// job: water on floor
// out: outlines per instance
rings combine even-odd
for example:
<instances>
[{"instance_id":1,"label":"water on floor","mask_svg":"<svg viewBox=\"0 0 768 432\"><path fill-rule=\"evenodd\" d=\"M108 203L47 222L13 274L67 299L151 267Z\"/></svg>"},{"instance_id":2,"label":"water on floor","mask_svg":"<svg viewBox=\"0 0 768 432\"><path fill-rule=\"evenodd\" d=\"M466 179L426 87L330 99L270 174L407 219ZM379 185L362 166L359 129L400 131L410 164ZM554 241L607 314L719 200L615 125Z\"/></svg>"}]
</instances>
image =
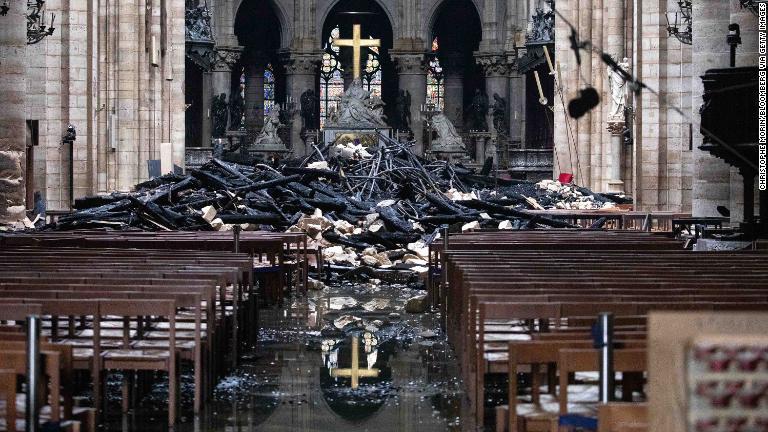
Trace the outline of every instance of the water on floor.
<instances>
[{"instance_id":1,"label":"water on floor","mask_svg":"<svg viewBox=\"0 0 768 432\"><path fill-rule=\"evenodd\" d=\"M363 282L333 282L322 291L311 291L307 297L291 299L286 307L260 310L260 331L258 345L244 354L239 366L218 382L211 401L207 402L204 414L196 418L191 413L191 383L188 376L183 380L181 420L175 430L185 431L416 431L420 432L463 430L467 428L465 400L455 360L439 327L439 314L407 314L403 307L408 298L423 293L406 285ZM144 398L138 409L126 416L119 417L119 408L113 410L106 431L165 431L166 414L162 391L156 391ZM352 346L357 343L358 368L352 366ZM352 374L358 375L359 387L352 389Z\"/></svg>"}]
</instances>

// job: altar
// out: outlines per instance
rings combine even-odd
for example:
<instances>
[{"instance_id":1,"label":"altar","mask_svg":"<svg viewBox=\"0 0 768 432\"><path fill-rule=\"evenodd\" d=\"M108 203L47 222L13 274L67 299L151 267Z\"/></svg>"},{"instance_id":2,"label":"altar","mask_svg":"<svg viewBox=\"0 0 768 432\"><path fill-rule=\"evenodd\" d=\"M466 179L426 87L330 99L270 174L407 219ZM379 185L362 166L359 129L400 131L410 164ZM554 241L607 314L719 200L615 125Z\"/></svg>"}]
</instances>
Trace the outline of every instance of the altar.
<instances>
[{"instance_id":1,"label":"altar","mask_svg":"<svg viewBox=\"0 0 768 432\"><path fill-rule=\"evenodd\" d=\"M326 146L333 144L359 144L368 147L375 147L380 144L384 144L385 140L382 136L389 138L393 138L392 133L392 129L388 127L376 128L355 128L333 127L326 127L323 131L323 141Z\"/></svg>"},{"instance_id":2,"label":"altar","mask_svg":"<svg viewBox=\"0 0 768 432\"><path fill-rule=\"evenodd\" d=\"M353 39L336 39L335 43L342 47L351 47L353 52L353 81L342 95L338 106L329 113L328 120L322 132L323 142L326 146L333 144L359 144L366 147L374 147L385 143L385 138L393 138L393 130L387 123L384 113L384 102L378 97L373 95L363 87L361 79L360 61L362 47L371 46L375 47L380 46L380 39L361 39L361 29L359 24L353 24Z\"/></svg>"}]
</instances>

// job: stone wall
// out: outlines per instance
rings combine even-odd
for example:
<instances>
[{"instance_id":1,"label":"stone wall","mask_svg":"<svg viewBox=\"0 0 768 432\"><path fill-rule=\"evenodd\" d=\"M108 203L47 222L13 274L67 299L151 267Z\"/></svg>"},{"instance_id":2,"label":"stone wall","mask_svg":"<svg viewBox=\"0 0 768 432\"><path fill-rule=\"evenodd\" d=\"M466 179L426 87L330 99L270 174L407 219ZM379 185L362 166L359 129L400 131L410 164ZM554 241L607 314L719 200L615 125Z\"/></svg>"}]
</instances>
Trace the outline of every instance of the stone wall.
<instances>
[{"instance_id":1,"label":"stone wall","mask_svg":"<svg viewBox=\"0 0 768 432\"><path fill-rule=\"evenodd\" d=\"M634 111L633 146L611 147L611 136L607 129L607 117L610 104L610 84L606 67L596 53L581 52L582 63L579 69L569 43L570 29L562 19L556 19L556 54L563 93L563 101L556 95L555 131L556 161L560 172L572 172L579 183L601 191L609 190L613 151L620 150L621 174L624 191L634 197L638 209L646 210L691 211L692 153L689 149L689 121L677 112L676 107L687 113L691 112L691 47L667 36L664 12L678 9L674 0L559 0L556 7L577 29L580 39L589 40L616 59L628 58L632 73L660 94L644 91L638 96L629 95L628 104ZM567 103L589 84L600 94L601 103L579 120L570 119L566 111Z\"/></svg>"},{"instance_id":2,"label":"stone wall","mask_svg":"<svg viewBox=\"0 0 768 432\"><path fill-rule=\"evenodd\" d=\"M42 191L49 209L69 209L69 149L60 142L68 123L77 129L73 161L75 198L91 194L130 189L135 184L148 178L147 159L160 159L160 143L174 142L174 162L183 167L184 119L184 0L117 0L106 2L91 0L47 0L47 11L57 13L56 33L27 48L27 119L39 120L40 129L39 146L34 150L35 190Z\"/></svg>"},{"instance_id":3,"label":"stone wall","mask_svg":"<svg viewBox=\"0 0 768 432\"><path fill-rule=\"evenodd\" d=\"M691 112L691 72L692 48L667 34L665 12L679 10L676 2L672 0L644 0L638 15L641 20L636 37L641 42L637 43L638 56L635 60L637 76L648 86L658 92L644 91L636 98L637 104L635 123L636 141L634 147L634 195L639 208L646 210L660 210L680 212L691 211L692 152L690 148L690 119L682 116L676 108L685 113Z\"/></svg>"},{"instance_id":4,"label":"stone wall","mask_svg":"<svg viewBox=\"0 0 768 432\"><path fill-rule=\"evenodd\" d=\"M24 63L26 43L25 24L26 19L22 14L21 1L15 1L10 4L11 8L6 16L0 16L0 78L0 139L0 223L16 221L23 218L25 187L23 176L25 168L25 81L25 68Z\"/></svg>"}]
</instances>

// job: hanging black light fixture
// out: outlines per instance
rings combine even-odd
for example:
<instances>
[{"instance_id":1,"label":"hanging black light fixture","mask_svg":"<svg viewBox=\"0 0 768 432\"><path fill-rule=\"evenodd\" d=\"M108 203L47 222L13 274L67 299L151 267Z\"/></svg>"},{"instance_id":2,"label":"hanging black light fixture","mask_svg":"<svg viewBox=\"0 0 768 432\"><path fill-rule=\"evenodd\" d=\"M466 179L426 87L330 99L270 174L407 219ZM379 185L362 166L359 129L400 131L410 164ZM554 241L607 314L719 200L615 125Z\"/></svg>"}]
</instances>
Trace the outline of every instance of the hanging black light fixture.
<instances>
[{"instance_id":1,"label":"hanging black light fixture","mask_svg":"<svg viewBox=\"0 0 768 432\"><path fill-rule=\"evenodd\" d=\"M670 12L665 13L668 25L667 30L670 37L673 36L677 38L683 44L692 45L692 2L689 0L682 0L677 2L681 12L670 13Z\"/></svg>"},{"instance_id":2,"label":"hanging black light fixture","mask_svg":"<svg viewBox=\"0 0 768 432\"><path fill-rule=\"evenodd\" d=\"M571 117L575 119L579 119L599 104L600 100L598 92L592 87L588 87L579 91L579 95L568 103L568 112Z\"/></svg>"},{"instance_id":3,"label":"hanging black light fixture","mask_svg":"<svg viewBox=\"0 0 768 432\"><path fill-rule=\"evenodd\" d=\"M51 13L50 25L46 25L45 20L45 0L27 0L27 44L30 45L38 43L48 36L50 36L54 33L55 27L54 29L55 14Z\"/></svg>"},{"instance_id":4,"label":"hanging black light fixture","mask_svg":"<svg viewBox=\"0 0 768 432\"><path fill-rule=\"evenodd\" d=\"M6 16L10 8L9 7L8 0L4 0L0 6L0 16Z\"/></svg>"}]
</instances>

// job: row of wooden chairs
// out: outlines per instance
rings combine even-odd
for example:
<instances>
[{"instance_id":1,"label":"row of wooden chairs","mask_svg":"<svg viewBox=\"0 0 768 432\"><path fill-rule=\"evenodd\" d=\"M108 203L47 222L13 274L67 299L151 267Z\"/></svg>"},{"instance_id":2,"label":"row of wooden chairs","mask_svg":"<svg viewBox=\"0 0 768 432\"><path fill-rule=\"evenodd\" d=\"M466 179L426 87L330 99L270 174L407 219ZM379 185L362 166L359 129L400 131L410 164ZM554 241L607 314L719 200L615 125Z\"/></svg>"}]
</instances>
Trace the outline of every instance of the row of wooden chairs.
<instances>
[{"instance_id":1,"label":"row of wooden chairs","mask_svg":"<svg viewBox=\"0 0 768 432\"><path fill-rule=\"evenodd\" d=\"M110 370L141 371L165 371L169 378L169 424L174 424L176 419L178 360L189 360L195 369L194 411L198 412L217 375L223 371L223 353L229 352L234 362L237 358L238 347L244 341L253 341L258 330L256 322L256 298L253 276L253 256L217 251L146 249L102 249L91 247L58 247L11 246L0 248L0 304L36 305L44 319L43 333L51 343L72 347L72 369L88 371L92 379L94 399L97 408L102 407L104 374ZM0 316L0 320L18 320L8 316ZM127 399L123 397L123 408L128 409ZM60 413L51 403L53 413Z\"/></svg>"},{"instance_id":2,"label":"row of wooden chairs","mask_svg":"<svg viewBox=\"0 0 768 432\"><path fill-rule=\"evenodd\" d=\"M241 231L181 232L177 231L169 232L79 230L64 232L48 232L28 234L14 234L0 235L0 246L12 246L33 245L49 247L112 248L158 249L169 250L194 250L210 252L230 252L236 249L240 253L247 253L253 258L255 277L262 283L262 301L269 303L281 303L285 289L289 290L295 286L300 293L306 293L310 261L316 261L322 251L310 249L306 234L299 232L286 232Z\"/></svg>"},{"instance_id":3,"label":"row of wooden chairs","mask_svg":"<svg viewBox=\"0 0 768 432\"><path fill-rule=\"evenodd\" d=\"M442 272L431 285L434 301L440 305L448 338L455 350L477 422L482 426L485 416L485 380L488 373L509 376L509 403L495 410L497 430L522 431L552 431L576 425L586 426L578 421L598 415L595 403L586 404L586 411L568 401L568 388L574 372L597 370L597 352L593 349L590 328L597 313L610 312L616 316L616 339L621 346L616 352L614 369L627 373L622 385L626 400L632 400L632 394L642 394L642 381L637 374L646 371L645 318L651 310L768 310L768 264L765 254L757 252L687 252L676 240L646 233L615 231L554 230L540 231L489 232L449 236L447 251L440 244L433 247L433 264L440 262ZM520 404L517 374L523 370L531 374L531 404ZM548 392L554 399L548 404L539 397L539 365L547 365ZM621 415L606 408L603 412L618 419ZM588 416L571 416L571 409Z\"/></svg>"}]
</instances>

